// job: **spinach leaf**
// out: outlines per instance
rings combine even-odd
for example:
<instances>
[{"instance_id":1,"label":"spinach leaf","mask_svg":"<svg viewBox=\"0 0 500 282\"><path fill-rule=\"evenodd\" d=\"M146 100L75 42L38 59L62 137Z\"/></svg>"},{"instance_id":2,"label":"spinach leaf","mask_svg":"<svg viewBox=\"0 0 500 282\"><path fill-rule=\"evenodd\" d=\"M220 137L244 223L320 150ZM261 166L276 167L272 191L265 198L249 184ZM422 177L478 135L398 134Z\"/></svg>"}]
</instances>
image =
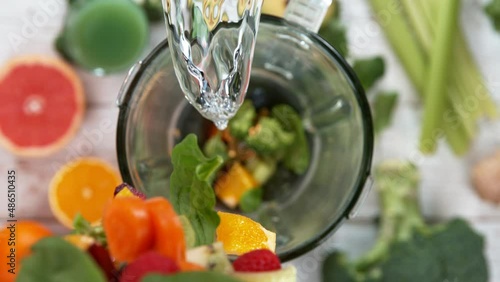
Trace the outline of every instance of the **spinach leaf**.
<instances>
[{"instance_id":1,"label":"spinach leaf","mask_svg":"<svg viewBox=\"0 0 500 282\"><path fill-rule=\"evenodd\" d=\"M210 159L205 156L199 148L196 135L190 134L181 142L175 146L172 152L172 157L173 171L170 180L170 199L177 213L186 216L190 222L196 234L196 242L195 246L210 244L215 241L215 231L220 221L215 209L215 195L210 183L213 175L223 163L223 159L219 156Z\"/></svg>"},{"instance_id":2,"label":"spinach leaf","mask_svg":"<svg viewBox=\"0 0 500 282\"><path fill-rule=\"evenodd\" d=\"M398 94L395 92L381 92L376 95L375 100L373 104L374 131L377 136L380 132L391 124L392 118L398 98Z\"/></svg>"},{"instance_id":3,"label":"spinach leaf","mask_svg":"<svg viewBox=\"0 0 500 282\"><path fill-rule=\"evenodd\" d=\"M346 28L340 20L336 19L331 21L320 29L319 34L321 36L339 52L343 57L347 57L349 52L348 49L348 43L346 33Z\"/></svg>"},{"instance_id":4,"label":"spinach leaf","mask_svg":"<svg viewBox=\"0 0 500 282\"><path fill-rule=\"evenodd\" d=\"M58 237L49 237L40 240L32 247L33 253L32 255L23 260L23 264L22 269L19 273L16 282L64 282L68 281L75 282L103 282L107 281L103 273L91 257L87 254L63 239Z\"/></svg>"},{"instance_id":5,"label":"spinach leaf","mask_svg":"<svg viewBox=\"0 0 500 282\"><path fill-rule=\"evenodd\" d=\"M365 90L369 90L384 74L385 70L385 63L382 57L378 56L372 58L360 59L355 60L353 65L353 69L360 80Z\"/></svg>"}]
</instances>

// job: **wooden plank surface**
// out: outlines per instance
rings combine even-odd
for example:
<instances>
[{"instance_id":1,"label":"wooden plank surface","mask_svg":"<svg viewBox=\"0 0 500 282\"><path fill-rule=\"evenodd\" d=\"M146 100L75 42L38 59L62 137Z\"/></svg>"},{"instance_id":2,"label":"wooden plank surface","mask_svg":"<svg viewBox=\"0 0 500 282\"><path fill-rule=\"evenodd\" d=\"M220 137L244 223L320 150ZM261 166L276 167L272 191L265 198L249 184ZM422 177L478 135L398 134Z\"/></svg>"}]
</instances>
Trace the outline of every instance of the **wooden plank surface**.
<instances>
[{"instance_id":1,"label":"wooden plank surface","mask_svg":"<svg viewBox=\"0 0 500 282\"><path fill-rule=\"evenodd\" d=\"M345 0L342 16L349 27L349 36L352 55L362 57L380 54L387 60L387 72L383 80L377 85L377 89L393 89L402 93L393 126L382 135L376 146L375 163L388 158L403 158L413 160L421 167L423 178L421 193L423 212L427 217L440 220L458 216L463 216L473 223L475 227L485 235L492 282L500 281L500 208L481 201L473 191L469 182L469 168L480 158L491 153L494 148L500 148L500 122L483 123L481 133L470 153L465 158L456 158L443 145L435 157L421 157L416 149L419 131L420 107L412 88L401 67L371 15L365 0ZM68 146L50 157L39 159L17 158L0 147L0 173L16 168L19 176L19 216L25 218L37 218L59 233L67 231L56 223L48 208L47 193L48 183L57 169L65 162L80 156L97 156L106 160L116 168L115 139L117 112L114 102L125 73L104 77L96 77L83 71L79 71L85 85L88 108L82 128ZM2 0L0 7L0 64L14 56L25 54L37 54L56 55L53 49L53 41L61 26L66 0ZM371 193L361 207L357 218L345 224L337 233L318 248L307 255L292 262L298 266L300 281L319 281L318 271L324 254L333 248L345 249L352 257L358 256L370 247L376 235L376 230L372 222L378 211L375 193ZM487 1L479 0L465 0L463 9L462 22L476 59L496 100L500 105L500 35L494 33L489 23L482 13L481 6ZM35 31L29 33L26 27L43 8L42 3L55 3L47 20L35 26ZM163 25L154 26L149 51L164 38ZM3 194L0 198L0 206L6 206L6 200ZM6 211L0 208L0 220L6 217ZM21 37L21 43L14 43L10 38Z\"/></svg>"}]
</instances>

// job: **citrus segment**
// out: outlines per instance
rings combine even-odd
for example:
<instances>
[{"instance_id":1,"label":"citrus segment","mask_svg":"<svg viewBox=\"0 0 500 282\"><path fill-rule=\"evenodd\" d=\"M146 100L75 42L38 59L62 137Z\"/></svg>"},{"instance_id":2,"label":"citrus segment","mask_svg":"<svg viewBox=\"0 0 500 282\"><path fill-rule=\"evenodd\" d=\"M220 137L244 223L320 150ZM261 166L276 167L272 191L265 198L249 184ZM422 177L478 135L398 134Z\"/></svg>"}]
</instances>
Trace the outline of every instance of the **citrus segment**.
<instances>
[{"instance_id":1,"label":"citrus segment","mask_svg":"<svg viewBox=\"0 0 500 282\"><path fill-rule=\"evenodd\" d=\"M236 162L230 168L227 173L219 177L215 185L215 191L216 195L224 204L233 209L239 204L241 198L244 193L250 190L258 187L258 184L249 171L243 167L240 163Z\"/></svg>"},{"instance_id":2,"label":"citrus segment","mask_svg":"<svg viewBox=\"0 0 500 282\"><path fill-rule=\"evenodd\" d=\"M84 110L84 97L82 83L74 71L65 63L57 59L35 56L30 57L22 57L11 60L0 73L0 129L0 143L16 154L26 156L42 156L50 154L65 145L73 136L81 124Z\"/></svg>"},{"instance_id":3,"label":"citrus segment","mask_svg":"<svg viewBox=\"0 0 500 282\"><path fill-rule=\"evenodd\" d=\"M5 282L14 282L17 275L7 272L11 267L9 266L10 260L9 256L12 256L11 252L11 248L15 248L15 258L14 260L17 264L15 268L16 274L19 270L19 264L24 258L30 254L32 245L41 239L52 235L51 231L39 223L31 221L18 221L13 227L9 224L1 227L0 236L0 281ZM12 244L13 241L15 245Z\"/></svg>"},{"instance_id":4,"label":"citrus segment","mask_svg":"<svg viewBox=\"0 0 500 282\"><path fill-rule=\"evenodd\" d=\"M217 240L223 243L224 250L228 254L240 255L253 250L262 249L268 249L274 252L276 244L276 234L265 229L263 226L247 217L236 214L222 212L218 212L220 219L220 223L216 231Z\"/></svg>"},{"instance_id":5,"label":"citrus segment","mask_svg":"<svg viewBox=\"0 0 500 282\"><path fill-rule=\"evenodd\" d=\"M84 218L92 224L97 224L101 219L105 206L113 197L114 189L120 182L120 177L110 165L96 158L82 158L66 165L58 171L51 181L49 191L49 201L52 212L59 221L68 228L72 228L73 219L77 214L81 214Z\"/></svg>"}]
</instances>

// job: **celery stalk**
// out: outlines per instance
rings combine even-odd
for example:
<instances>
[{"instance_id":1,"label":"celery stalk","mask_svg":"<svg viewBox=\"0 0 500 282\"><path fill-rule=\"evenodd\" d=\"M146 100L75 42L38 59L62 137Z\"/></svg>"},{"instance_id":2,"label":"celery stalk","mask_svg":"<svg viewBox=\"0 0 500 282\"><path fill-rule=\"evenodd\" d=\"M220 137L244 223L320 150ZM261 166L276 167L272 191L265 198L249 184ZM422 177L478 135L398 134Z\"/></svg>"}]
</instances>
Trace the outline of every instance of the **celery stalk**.
<instances>
[{"instance_id":1,"label":"celery stalk","mask_svg":"<svg viewBox=\"0 0 500 282\"><path fill-rule=\"evenodd\" d=\"M385 32L387 39L391 44L400 59L415 87L419 92L423 90L425 81L425 77L424 76L426 72L425 59L424 55L413 35L413 33L402 12L401 7L387 18L381 18L393 9L390 7L400 7L399 0L370 0L370 3L381 25ZM382 21L387 20L386 23Z\"/></svg>"},{"instance_id":2,"label":"celery stalk","mask_svg":"<svg viewBox=\"0 0 500 282\"><path fill-rule=\"evenodd\" d=\"M425 91L423 124L421 136L420 150L424 153L433 153L436 148L437 140L432 136L442 121L442 115L444 107L446 103L446 87L448 76L447 68L451 59L451 52L450 51L453 46L454 38L454 29L457 23L459 7L459 0L442 0L439 13L438 23L435 42L431 51L429 75L428 78L428 84Z\"/></svg>"}]
</instances>

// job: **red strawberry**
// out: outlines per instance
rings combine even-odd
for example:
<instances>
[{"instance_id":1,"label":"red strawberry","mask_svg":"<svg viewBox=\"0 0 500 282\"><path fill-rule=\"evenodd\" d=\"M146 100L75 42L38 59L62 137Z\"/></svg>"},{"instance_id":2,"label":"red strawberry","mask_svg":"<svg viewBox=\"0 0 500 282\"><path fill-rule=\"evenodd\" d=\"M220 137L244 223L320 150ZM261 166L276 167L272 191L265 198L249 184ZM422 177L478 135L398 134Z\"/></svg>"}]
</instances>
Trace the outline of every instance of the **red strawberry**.
<instances>
[{"instance_id":1,"label":"red strawberry","mask_svg":"<svg viewBox=\"0 0 500 282\"><path fill-rule=\"evenodd\" d=\"M163 256L156 252L150 251L140 256L135 260L126 266L123 271L121 275L120 282L140 282L142 278L148 274L154 273L161 274L169 274L178 272L179 268L177 264L172 260Z\"/></svg>"},{"instance_id":2,"label":"red strawberry","mask_svg":"<svg viewBox=\"0 0 500 282\"><path fill-rule=\"evenodd\" d=\"M269 250L266 249L256 250L244 254L236 259L233 264L234 271L245 272L260 272L277 270L281 269L281 263L278 257L274 253Z\"/></svg>"}]
</instances>

